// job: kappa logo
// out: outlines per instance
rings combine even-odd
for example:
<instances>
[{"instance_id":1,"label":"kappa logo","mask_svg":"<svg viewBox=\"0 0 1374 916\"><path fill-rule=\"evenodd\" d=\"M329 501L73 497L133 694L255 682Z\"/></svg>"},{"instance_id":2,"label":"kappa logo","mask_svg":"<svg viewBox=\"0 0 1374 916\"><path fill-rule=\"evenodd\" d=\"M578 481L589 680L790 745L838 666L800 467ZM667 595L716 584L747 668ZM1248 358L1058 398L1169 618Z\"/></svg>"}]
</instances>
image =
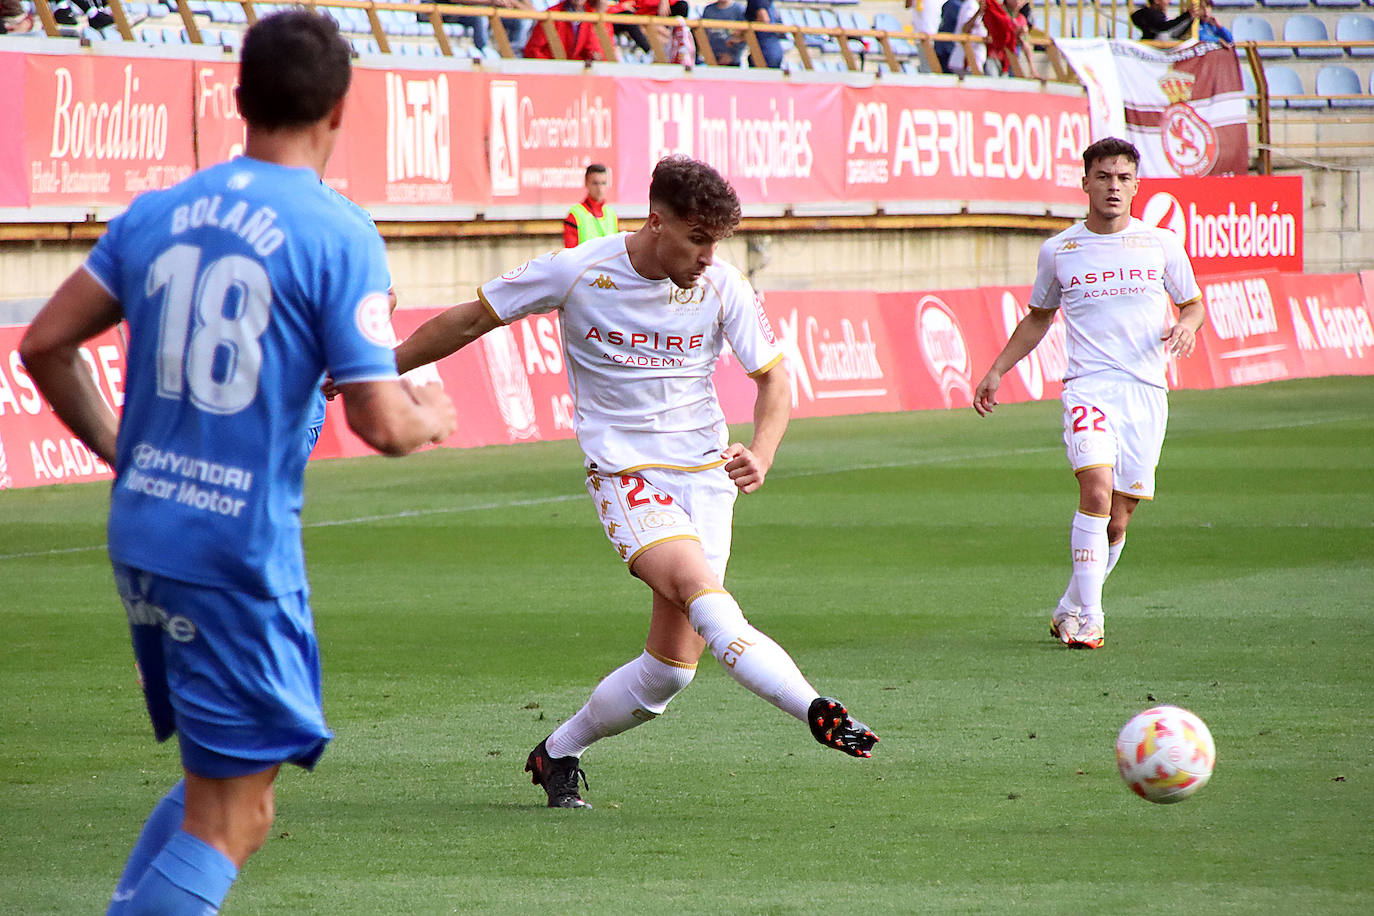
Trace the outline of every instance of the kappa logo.
<instances>
[{"instance_id":1,"label":"kappa logo","mask_svg":"<svg viewBox=\"0 0 1374 916\"><path fill-rule=\"evenodd\" d=\"M628 555L629 546L621 543L616 543L615 546L621 558L626 559Z\"/></svg>"},{"instance_id":2,"label":"kappa logo","mask_svg":"<svg viewBox=\"0 0 1374 916\"><path fill-rule=\"evenodd\" d=\"M608 511L610 504L609 500L603 499L600 505L600 512L604 515Z\"/></svg>"},{"instance_id":3,"label":"kappa logo","mask_svg":"<svg viewBox=\"0 0 1374 916\"><path fill-rule=\"evenodd\" d=\"M600 289L618 289L618 287L608 274L602 273L593 281L588 284L590 287Z\"/></svg>"},{"instance_id":4,"label":"kappa logo","mask_svg":"<svg viewBox=\"0 0 1374 916\"><path fill-rule=\"evenodd\" d=\"M1059 250L1061 252L1076 250L1080 247L1076 241L1070 240L1062 246Z\"/></svg>"},{"instance_id":5,"label":"kappa logo","mask_svg":"<svg viewBox=\"0 0 1374 916\"><path fill-rule=\"evenodd\" d=\"M1142 481L1137 481L1130 484L1130 489L1134 491L1140 491L1144 489L1144 485Z\"/></svg>"},{"instance_id":6,"label":"kappa logo","mask_svg":"<svg viewBox=\"0 0 1374 916\"><path fill-rule=\"evenodd\" d=\"M608 536L613 537L615 536L615 532L620 525L616 521L612 521L608 523L607 530Z\"/></svg>"}]
</instances>

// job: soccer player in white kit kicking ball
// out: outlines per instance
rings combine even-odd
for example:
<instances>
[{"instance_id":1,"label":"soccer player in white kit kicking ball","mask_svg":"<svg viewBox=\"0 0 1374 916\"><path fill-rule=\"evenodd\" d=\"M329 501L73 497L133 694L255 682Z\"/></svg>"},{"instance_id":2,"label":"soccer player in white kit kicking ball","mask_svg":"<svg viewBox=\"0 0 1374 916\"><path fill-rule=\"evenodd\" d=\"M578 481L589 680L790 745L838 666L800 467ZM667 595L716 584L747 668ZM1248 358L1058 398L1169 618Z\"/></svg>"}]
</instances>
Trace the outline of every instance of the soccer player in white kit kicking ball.
<instances>
[{"instance_id":1,"label":"soccer player in white kit kicking ball","mask_svg":"<svg viewBox=\"0 0 1374 916\"><path fill-rule=\"evenodd\" d=\"M976 389L973 406L981 416L991 414L1002 376L1036 347L1050 328L1056 308L1063 311L1067 334L1067 368L1063 393L1064 441L1081 493L1071 530L1072 575L1052 618L1051 634L1069 647L1095 649L1104 645L1103 585L1123 550L1127 525L1140 500L1154 498L1155 474L1167 423L1166 370L1168 356L1190 356L1205 313L1200 292L1180 239L1168 230L1148 226L1129 214L1138 186L1139 153L1130 142L1107 137L1089 146L1083 154L1089 210L1087 218L1042 244L1029 310Z\"/></svg>"},{"instance_id":2,"label":"soccer player in white kit kicking ball","mask_svg":"<svg viewBox=\"0 0 1374 916\"><path fill-rule=\"evenodd\" d=\"M809 725L816 740L857 757L869 757L878 737L835 700L820 696L777 642L750 625L723 583L730 548L733 505L737 493L750 493L762 486L788 423L791 395L783 357L757 296L741 272L713 257L718 243L733 232L741 213L734 189L709 165L680 155L660 160L650 181L650 213L639 231L608 236L538 257L481 286L477 299L454 307L422 324L395 352L401 373L449 355L488 331L534 312L560 311L577 438L586 456L586 485L603 530L630 571L653 590L651 622L644 652L601 680L584 707L531 751L525 768L546 791L549 807L588 807L579 794L580 757L593 743L652 720L692 681L703 648L709 651L741 685ZM711 378L726 341L758 387L750 445L731 443Z\"/></svg>"}]
</instances>

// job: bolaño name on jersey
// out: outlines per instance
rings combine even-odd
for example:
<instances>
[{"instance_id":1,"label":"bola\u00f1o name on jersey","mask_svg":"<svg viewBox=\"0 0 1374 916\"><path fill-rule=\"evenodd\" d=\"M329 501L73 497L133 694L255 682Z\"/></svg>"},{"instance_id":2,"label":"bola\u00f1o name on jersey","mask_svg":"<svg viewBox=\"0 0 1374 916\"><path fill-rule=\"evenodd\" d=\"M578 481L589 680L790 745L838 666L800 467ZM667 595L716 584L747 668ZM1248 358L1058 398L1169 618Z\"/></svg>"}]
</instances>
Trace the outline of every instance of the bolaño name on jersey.
<instances>
[{"instance_id":1,"label":"bola\u00f1o name on jersey","mask_svg":"<svg viewBox=\"0 0 1374 916\"><path fill-rule=\"evenodd\" d=\"M616 329L602 329L592 325L584 336L584 340L597 342L606 346L622 348L616 351L606 350L602 355L605 360L622 365L653 367L680 367L684 365L684 358L693 351L700 350L706 340L702 333L689 336L656 332L625 331ZM670 355L673 351L683 355L676 357Z\"/></svg>"},{"instance_id":2,"label":"bola\u00f1o name on jersey","mask_svg":"<svg viewBox=\"0 0 1374 916\"><path fill-rule=\"evenodd\" d=\"M259 256L266 257L283 244L286 234L275 225L278 215L271 207L259 206L250 212L249 204L243 200L226 201L218 194L198 198L192 203L175 207L171 217L171 235L178 235L190 229L209 227L234 234L249 244Z\"/></svg>"}]
</instances>

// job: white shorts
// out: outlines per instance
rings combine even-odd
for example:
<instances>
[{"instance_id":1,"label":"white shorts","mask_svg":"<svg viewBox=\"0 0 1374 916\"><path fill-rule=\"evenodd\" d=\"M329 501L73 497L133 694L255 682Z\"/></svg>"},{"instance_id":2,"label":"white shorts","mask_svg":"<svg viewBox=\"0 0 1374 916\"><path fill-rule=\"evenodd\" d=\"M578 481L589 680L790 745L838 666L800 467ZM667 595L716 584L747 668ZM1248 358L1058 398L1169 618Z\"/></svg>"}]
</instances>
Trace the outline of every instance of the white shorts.
<instances>
[{"instance_id":1,"label":"white shorts","mask_svg":"<svg viewBox=\"0 0 1374 916\"><path fill-rule=\"evenodd\" d=\"M627 567L647 548L664 541L687 538L699 541L709 565L723 583L731 546L733 509L738 490L722 467L693 472L648 467L629 475L609 475L588 471L586 483L603 530Z\"/></svg>"},{"instance_id":2,"label":"white shorts","mask_svg":"<svg viewBox=\"0 0 1374 916\"><path fill-rule=\"evenodd\" d=\"M1113 490L1129 497L1148 500L1153 498L1155 490L1155 471L1161 452L1168 416L1167 392L1163 389L1114 377L1105 379L1076 379L1066 383L1062 394L1064 439L1069 462L1075 473L1094 467L1113 467Z\"/></svg>"}]
</instances>

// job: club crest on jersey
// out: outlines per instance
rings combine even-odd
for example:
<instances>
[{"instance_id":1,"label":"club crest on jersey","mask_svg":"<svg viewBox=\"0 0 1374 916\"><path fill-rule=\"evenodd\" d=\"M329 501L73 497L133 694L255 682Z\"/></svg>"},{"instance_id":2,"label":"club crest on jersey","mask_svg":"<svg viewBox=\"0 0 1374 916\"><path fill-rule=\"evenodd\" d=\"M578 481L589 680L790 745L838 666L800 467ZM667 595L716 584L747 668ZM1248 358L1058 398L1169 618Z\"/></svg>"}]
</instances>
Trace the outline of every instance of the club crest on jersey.
<instances>
[{"instance_id":1,"label":"club crest on jersey","mask_svg":"<svg viewBox=\"0 0 1374 916\"><path fill-rule=\"evenodd\" d=\"M705 299L705 288L699 284L690 288L682 288L675 286L671 289L670 300L675 305L682 306L702 303Z\"/></svg>"},{"instance_id":2,"label":"club crest on jersey","mask_svg":"<svg viewBox=\"0 0 1374 916\"><path fill-rule=\"evenodd\" d=\"M602 289L619 289L613 280L606 274L602 272L595 280L591 281L588 285L593 288Z\"/></svg>"},{"instance_id":3,"label":"club crest on jersey","mask_svg":"<svg viewBox=\"0 0 1374 916\"><path fill-rule=\"evenodd\" d=\"M365 296L359 303L355 312L355 323L358 329L367 340L376 345L389 347L395 344L395 337L390 322L390 310L388 297L384 294L375 293Z\"/></svg>"}]
</instances>

